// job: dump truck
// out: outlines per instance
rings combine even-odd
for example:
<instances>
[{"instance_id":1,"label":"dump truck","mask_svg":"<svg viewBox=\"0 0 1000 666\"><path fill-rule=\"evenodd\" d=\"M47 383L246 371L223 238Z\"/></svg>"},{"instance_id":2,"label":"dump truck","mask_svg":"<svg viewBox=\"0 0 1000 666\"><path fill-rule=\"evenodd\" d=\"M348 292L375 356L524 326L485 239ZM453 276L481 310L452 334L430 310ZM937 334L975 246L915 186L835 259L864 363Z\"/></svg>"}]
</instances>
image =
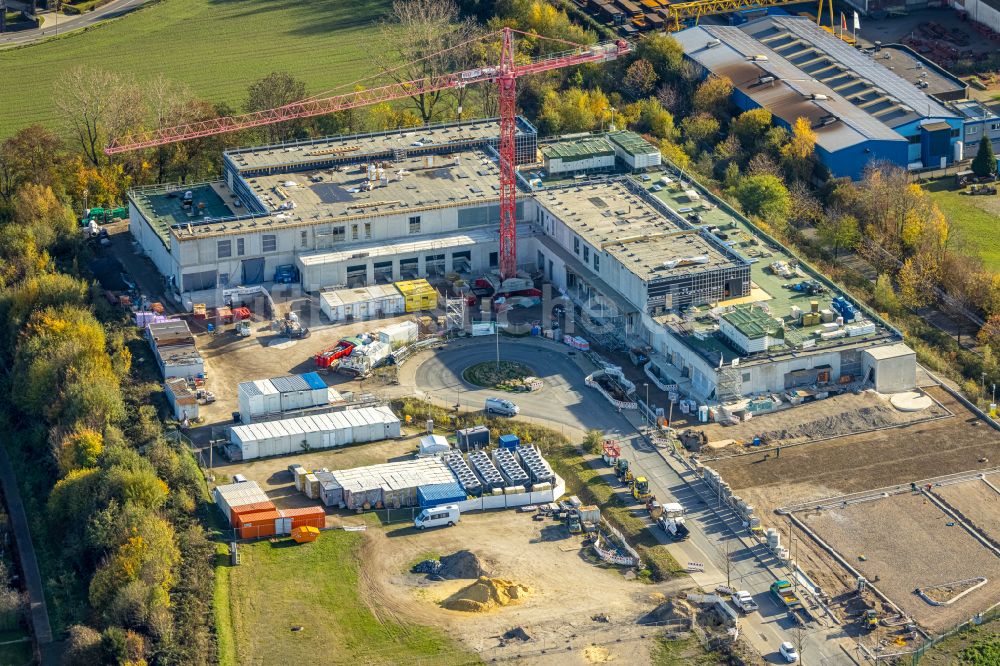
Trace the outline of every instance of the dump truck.
<instances>
[{"instance_id":1,"label":"dump truck","mask_svg":"<svg viewBox=\"0 0 1000 666\"><path fill-rule=\"evenodd\" d=\"M771 584L770 589L772 594L780 604L784 607L797 623L803 624L811 620L812 618L801 600L796 594L791 583L786 580L778 580Z\"/></svg>"},{"instance_id":2,"label":"dump truck","mask_svg":"<svg viewBox=\"0 0 1000 666\"><path fill-rule=\"evenodd\" d=\"M630 488L632 496L635 500L643 502L652 497L652 495L649 490L649 484L646 477L641 476L633 478Z\"/></svg>"},{"instance_id":3,"label":"dump truck","mask_svg":"<svg viewBox=\"0 0 1000 666\"><path fill-rule=\"evenodd\" d=\"M662 529L670 536L678 540L684 540L691 534L686 526L685 512L681 504L677 503L668 503L663 505L663 512L658 521Z\"/></svg>"}]
</instances>

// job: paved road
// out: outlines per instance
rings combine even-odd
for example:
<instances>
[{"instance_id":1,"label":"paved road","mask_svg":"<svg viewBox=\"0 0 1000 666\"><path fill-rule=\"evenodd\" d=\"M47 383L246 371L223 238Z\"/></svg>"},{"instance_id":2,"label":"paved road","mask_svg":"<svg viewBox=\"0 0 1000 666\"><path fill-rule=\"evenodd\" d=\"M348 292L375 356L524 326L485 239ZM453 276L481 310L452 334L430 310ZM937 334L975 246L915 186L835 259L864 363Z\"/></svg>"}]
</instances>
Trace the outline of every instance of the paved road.
<instances>
[{"instance_id":1,"label":"paved road","mask_svg":"<svg viewBox=\"0 0 1000 666\"><path fill-rule=\"evenodd\" d=\"M740 622L745 636L770 663L784 663L777 651L780 641L797 641L793 622L769 595L769 586L780 572L772 555L749 539L738 517L724 507L712 506L709 489L693 473L676 471L661 452L649 445L637 431L641 424L636 412L620 413L584 383L584 375L593 369L588 359L564 346L540 340L513 340L500 338L500 358L528 364L545 382L544 390L516 399L523 416L543 421L578 435L585 429L598 428L621 441L624 454L638 474L648 477L652 491L662 502L678 501L688 509L691 538L675 544L657 527L656 534L680 563L697 562L705 564L705 572L692 575L696 583L706 591L727 582L726 565L727 549L731 560L730 580L737 588L750 590L761 609ZM441 404L454 405L457 399L463 408L481 409L485 398L492 393L468 384L461 379L462 370L472 364L495 359L495 338L485 338L454 342L431 356L416 358L399 378L405 390L420 392ZM825 620L810 624L803 634L803 664L828 666L854 663L841 647L851 648L841 627ZM616 483L609 469L608 482Z\"/></svg>"},{"instance_id":2,"label":"paved road","mask_svg":"<svg viewBox=\"0 0 1000 666\"><path fill-rule=\"evenodd\" d=\"M66 15L56 12L49 12L42 14L44 21L41 28L0 34L0 49L5 48L24 45L43 40L57 35L87 27L108 19L117 17L138 8L150 0L113 0L113 1L91 12L87 12L79 15Z\"/></svg>"},{"instance_id":3,"label":"paved road","mask_svg":"<svg viewBox=\"0 0 1000 666\"><path fill-rule=\"evenodd\" d=\"M26 516L14 473L5 449L0 446L0 480L14 533L29 600L30 616L35 637L42 655L42 664L59 663L53 649L53 636L48 615L41 578Z\"/></svg>"}]
</instances>

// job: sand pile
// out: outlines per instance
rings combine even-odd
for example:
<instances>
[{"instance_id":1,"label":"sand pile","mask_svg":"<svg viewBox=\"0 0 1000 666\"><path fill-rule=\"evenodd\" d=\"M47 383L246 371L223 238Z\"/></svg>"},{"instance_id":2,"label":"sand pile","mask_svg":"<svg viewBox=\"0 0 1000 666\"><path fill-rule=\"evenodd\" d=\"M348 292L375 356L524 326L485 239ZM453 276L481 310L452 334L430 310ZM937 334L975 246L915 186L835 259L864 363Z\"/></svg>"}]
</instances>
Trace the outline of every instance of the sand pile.
<instances>
[{"instance_id":1,"label":"sand pile","mask_svg":"<svg viewBox=\"0 0 1000 666\"><path fill-rule=\"evenodd\" d=\"M532 591L526 586L507 580L482 576L472 584L460 590L443 602L444 607L451 610L470 612L483 612L518 603Z\"/></svg>"}]
</instances>

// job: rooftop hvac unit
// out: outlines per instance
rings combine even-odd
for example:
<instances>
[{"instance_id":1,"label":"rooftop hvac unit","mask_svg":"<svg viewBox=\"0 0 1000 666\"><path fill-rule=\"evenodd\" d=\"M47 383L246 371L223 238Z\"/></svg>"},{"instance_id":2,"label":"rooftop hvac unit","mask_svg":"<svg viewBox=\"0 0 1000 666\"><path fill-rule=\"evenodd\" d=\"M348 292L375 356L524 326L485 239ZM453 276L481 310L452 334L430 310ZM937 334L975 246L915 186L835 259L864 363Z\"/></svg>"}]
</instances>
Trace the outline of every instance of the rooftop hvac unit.
<instances>
[{"instance_id":1,"label":"rooftop hvac unit","mask_svg":"<svg viewBox=\"0 0 1000 666\"><path fill-rule=\"evenodd\" d=\"M755 55L747 56L746 60L753 62L767 62L769 58L765 55L757 54L759 55Z\"/></svg>"},{"instance_id":2,"label":"rooftop hvac unit","mask_svg":"<svg viewBox=\"0 0 1000 666\"><path fill-rule=\"evenodd\" d=\"M722 43L720 39L713 38L707 41L704 48L713 48L718 46Z\"/></svg>"},{"instance_id":3,"label":"rooftop hvac unit","mask_svg":"<svg viewBox=\"0 0 1000 666\"><path fill-rule=\"evenodd\" d=\"M528 474L520 467L513 455L508 449L502 448L498 448L493 450L493 461L499 469L500 473L509 486L526 486L530 481Z\"/></svg>"},{"instance_id":4,"label":"rooftop hvac unit","mask_svg":"<svg viewBox=\"0 0 1000 666\"><path fill-rule=\"evenodd\" d=\"M815 93L810 95L811 100L828 100L830 99L828 95L822 94L817 94Z\"/></svg>"},{"instance_id":5,"label":"rooftop hvac unit","mask_svg":"<svg viewBox=\"0 0 1000 666\"><path fill-rule=\"evenodd\" d=\"M758 79L758 84L764 85L762 84L773 83L776 79L776 77L768 75L770 76L763 76Z\"/></svg>"}]
</instances>

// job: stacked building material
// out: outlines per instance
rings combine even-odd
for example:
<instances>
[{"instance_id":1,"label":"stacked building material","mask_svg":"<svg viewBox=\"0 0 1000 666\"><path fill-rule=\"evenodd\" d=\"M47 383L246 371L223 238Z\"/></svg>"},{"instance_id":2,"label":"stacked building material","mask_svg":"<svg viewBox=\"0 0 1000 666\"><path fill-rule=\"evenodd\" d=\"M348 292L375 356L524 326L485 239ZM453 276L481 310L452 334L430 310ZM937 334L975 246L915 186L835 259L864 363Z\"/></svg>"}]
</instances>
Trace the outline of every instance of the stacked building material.
<instances>
[{"instance_id":1,"label":"stacked building material","mask_svg":"<svg viewBox=\"0 0 1000 666\"><path fill-rule=\"evenodd\" d=\"M527 487L530 483L530 479L527 473L520 466L511 451L505 448L497 448L493 450L493 461L499 469L501 475L505 481L507 486L515 487L513 486Z\"/></svg>"},{"instance_id":2,"label":"stacked building material","mask_svg":"<svg viewBox=\"0 0 1000 666\"><path fill-rule=\"evenodd\" d=\"M530 446L519 446L515 451L519 460L531 479L531 483L554 483L555 476L551 468L541 455L537 448Z\"/></svg>"},{"instance_id":3,"label":"stacked building material","mask_svg":"<svg viewBox=\"0 0 1000 666\"><path fill-rule=\"evenodd\" d=\"M468 460L483 483L484 491L489 492L495 489L504 487L504 480L500 473L490 460L489 456L483 451L474 451L469 453Z\"/></svg>"},{"instance_id":4,"label":"stacked building material","mask_svg":"<svg viewBox=\"0 0 1000 666\"><path fill-rule=\"evenodd\" d=\"M482 495L483 489L483 485L477 476L470 468L460 453L456 452L452 452L444 457L445 462L457 478L460 485L467 494L473 496L478 496Z\"/></svg>"}]
</instances>

